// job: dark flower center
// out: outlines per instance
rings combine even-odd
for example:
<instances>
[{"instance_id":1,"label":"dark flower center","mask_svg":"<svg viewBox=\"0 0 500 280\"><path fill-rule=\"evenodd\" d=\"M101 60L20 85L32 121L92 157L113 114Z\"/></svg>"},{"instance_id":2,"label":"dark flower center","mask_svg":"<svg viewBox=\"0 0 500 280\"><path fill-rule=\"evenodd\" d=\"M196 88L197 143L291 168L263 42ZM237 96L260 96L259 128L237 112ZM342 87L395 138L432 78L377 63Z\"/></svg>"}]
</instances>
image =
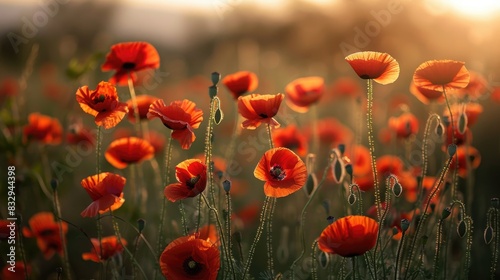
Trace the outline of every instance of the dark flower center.
<instances>
[{"instance_id":1,"label":"dark flower center","mask_svg":"<svg viewBox=\"0 0 500 280\"><path fill-rule=\"evenodd\" d=\"M258 115L263 118L268 118L268 116L266 114L262 113Z\"/></svg>"},{"instance_id":2,"label":"dark flower center","mask_svg":"<svg viewBox=\"0 0 500 280\"><path fill-rule=\"evenodd\" d=\"M46 229L41 231L40 230L39 235L42 237L47 237L51 236L55 234L55 231L51 229Z\"/></svg>"},{"instance_id":3,"label":"dark flower center","mask_svg":"<svg viewBox=\"0 0 500 280\"><path fill-rule=\"evenodd\" d=\"M186 183L186 185L187 185L189 189L193 189L194 188L196 183L200 180L200 175L195 176L197 177L193 177L189 179Z\"/></svg>"},{"instance_id":4,"label":"dark flower center","mask_svg":"<svg viewBox=\"0 0 500 280\"><path fill-rule=\"evenodd\" d=\"M270 172L271 177L277 180L283 180L286 176L286 174L280 165L273 165L275 166L271 167Z\"/></svg>"},{"instance_id":5,"label":"dark flower center","mask_svg":"<svg viewBox=\"0 0 500 280\"><path fill-rule=\"evenodd\" d=\"M195 261L192 257L189 257L185 260L184 261L182 266L185 272L189 275L196 275L203 270L203 265Z\"/></svg>"},{"instance_id":6,"label":"dark flower center","mask_svg":"<svg viewBox=\"0 0 500 280\"><path fill-rule=\"evenodd\" d=\"M122 69L129 70L131 70L135 68L136 64L132 62L126 62L122 64Z\"/></svg>"},{"instance_id":7,"label":"dark flower center","mask_svg":"<svg viewBox=\"0 0 500 280\"><path fill-rule=\"evenodd\" d=\"M102 94L99 95L94 97L93 100L94 104L96 104L104 102L106 98L106 96Z\"/></svg>"}]
</instances>

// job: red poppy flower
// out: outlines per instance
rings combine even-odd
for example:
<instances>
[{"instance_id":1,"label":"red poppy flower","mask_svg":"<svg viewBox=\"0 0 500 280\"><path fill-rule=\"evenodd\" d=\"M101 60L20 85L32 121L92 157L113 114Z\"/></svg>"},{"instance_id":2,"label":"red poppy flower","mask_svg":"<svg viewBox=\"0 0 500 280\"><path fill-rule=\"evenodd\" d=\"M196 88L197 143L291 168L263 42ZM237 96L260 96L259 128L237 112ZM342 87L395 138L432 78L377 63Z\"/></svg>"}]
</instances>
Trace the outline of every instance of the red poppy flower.
<instances>
[{"instance_id":1,"label":"red poppy flower","mask_svg":"<svg viewBox=\"0 0 500 280\"><path fill-rule=\"evenodd\" d=\"M334 81L334 82L330 87L329 92L331 92L331 94L327 94L328 97L329 95L341 98L344 97L348 97L353 98L361 96L363 92L362 88L360 86L357 81L349 77L342 77L338 79Z\"/></svg>"},{"instance_id":2,"label":"red poppy flower","mask_svg":"<svg viewBox=\"0 0 500 280\"><path fill-rule=\"evenodd\" d=\"M458 126L456 124L455 126L448 125L446 128L446 133L445 141L443 144L443 150L446 151L448 146L449 145L453 143L457 145L458 146L460 146L466 143L472 143L472 134L471 130L467 127L466 128L464 132L465 133L461 133ZM454 135L453 132L453 128L454 127Z\"/></svg>"},{"instance_id":3,"label":"red poppy flower","mask_svg":"<svg viewBox=\"0 0 500 280\"><path fill-rule=\"evenodd\" d=\"M119 101L116 89L112 84L105 82L100 82L97 86L95 90L91 90L86 86L80 87L76 93L76 99L83 111L95 117L95 122L97 126L102 126L106 129L116 126L123 118L128 111L127 104Z\"/></svg>"},{"instance_id":4,"label":"red poppy flower","mask_svg":"<svg viewBox=\"0 0 500 280\"><path fill-rule=\"evenodd\" d=\"M4 280L23 280L27 279L26 275L30 275L32 270L30 265L27 266L27 269L24 265L24 261L16 261L14 266L16 270L12 271L8 269L12 266L8 265L4 266L3 270L2 268L2 273L0 278Z\"/></svg>"},{"instance_id":5,"label":"red poppy flower","mask_svg":"<svg viewBox=\"0 0 500 280\"><path fill-rule=\"evenodd\" d=\"M262 157L254 171L254 176L261 181L265 181L264 188L264 193L268 196L277 198L287 196L297 191L303 187L306 182L307 172L305 164L295 153L288 149L279 147L268 150Z\"/></svg>"},{"instance_id":6,"label":"red poppy flower","mask_svg":"<svg viewBox=\"0 0 500 280\"><path fill-rule=\"evenodd\" d=\"M362 255L374 247L377 239L379 224L374 219L364 216L358 216L353 215L341 218L335 221L326 228L321 234L318 240L318 248L326 253L337 254L343 257L352 257Z\"/></svg>"},{"instance_id":7,"label":"red poppy flower","mask_svg":"<svg viewBox=\"0 0 500 280\"><path fill-rule=\"evenodd\" d=\"M80 122L76 122L70 126L66 135L66 140L68 144L75 145L79 145L84 143L87 144L94 146L96 140L95 135L91 130L87 128Z\"/></svg>"},{"instance_id":8,"label":"red poppy flower","mask_svg":"<svg viewBox=\"0 0 500 280\"><path fill-rule=\"evenodd\" d=\"M425 104L429 104L429 103L434 101L438 103L442 103L446 100L445 99L443 95L442 90L437 90L420 87L417 87L413 81L410 86L410 92L420 101Z\"/></svg>"},{"instance_id":9,"label":"red poppy flower","mask_svg":"<svg viewBox=\"0 0 500 280\"><path fill-rule=\"evenodd\" d=\"M453 157L452 163L449 168L453 170L458 168L458 173L459 177L466 178L467 176L467 165L466 161L468 158L471 169L476 169L480 164L481 160L481 156L478 150L471 146L466 147L462 145L457 147L457 156ZM458 167L456 163L456 157L458 157Z\"/></svg>"},{"instance_id":10,"label":"red poppy flower","mask_svg":"<svg viewBox=\"0 0 500 280\"><path fill-rule=\"evenodd\" d=\"M4 78L0 84L0 103L5 99L14 96L18 94L20 89L19 86L19 82L15 79L12 77L6 77L8 78Z\"/></svg>"},{"instance_id":11,"label":"red poppy flower","mask_svg":"<svg viewBox=\"0 0 500 280\"><path fill-rule=\"evenodd\" d=\"M346 150L346 152L349 156L348 157L351 161L353 169L353 175L356 177L365 175L371 172L371 160L370 153L368 148L362 145L354 145L352 148L352 153L350 150Z\"/></svg>"},{"instance_id":12,"label":"red poppy flower","mask_svg":"<svg viewBox=\"0 0 500 280\"><path fill-rule=\"evenodd\" d=\"M28 222L29 224L29 228L25 227L23 229L23 235L28 238L36 238L38 247L42 252L45 258L46 259L50 259L54 253L63 254L63 250L62 241L58 224L54 219L54 215L50 212L39 212L31 217ZM63 235L65 235L68 231L68 227L66 223L62 222Z\"/></svg>"},{"instance_id":13,"label":"red poppy flower","mask_svg":"<svg viewBox=\"0 0 500 280\"><path fill-rule=\"evenodd\" d=\"M91 240L93 247L91 248L91 252L83 253L81 258L84 260L88 260L96 262L100 262L99 256L101 256L101 261L104 262L114 256L123 252L124 248L127 244L126 240L122 238L120 239L121 245L116 236L101 237L101 244L99 244L99 239L93 238Z\"/></svg>"},{"instance_id":14,"label":"red poppy flower","mask_svg":"<svg viewBox=\"0 0 500 280\"><path fill-rule=\"evenodd\" d=\"M165 187L164 192L165 197L173 202L178 200L196 196L205 190L206 186L206 172L207 168L206 165L201 162L201 160L195 159L189 159L179 163L176 167L176 176L178 183L174 183L169 185Z\"/></svg>"},{"instance_id":15,"label":"red poppy flower","mask_svg":"<svg viewBox=\"0 0 500 280\"><path fill-rule=\"evenodd\" d=\"M109 146L105 153L105 157L110 164L119 169L125 168L130 164L138 163L152 158L154 155L154 149L152 145L147 141L143 139L135 137L125 137L113 141Z\"/></svg>"},{"instance_id":16,"label":"red poppy flower","mask_svg":"<svg viewBox=\"0 0 500 280\"><path fill-rule=\"evenodd\" d=\"M341 122L334 118L326 118L318 121L316 125L317 125L317 131L319 140L330 147L336 147L341 144L349 145L352 141L354 139L354 135L351 129L342 124ZM312 139L312 129L310 129L307 134L309 139Z\"/></svg>"},{"instance_id":17,"label":"red poppy flower","mask_svg":"<svg viewBox=\"0 0 500 280\"><path fill-rule=\"evenodd\" d=\"M258 79L255 73L248 71L241 71L225 76L222 80L222 82L227 88L231 93L235 99L237 99L242 95L248 92L254 91L258 85Z\"/></svg>"},{"instance_id":18,"label":"red poppy flower","mask_svg":"<svg viewBox=\"0 0 500 280\"><path fill-rule=\"evenodd\" d=\"M155 69L159 68L160 62L160 58L158 52L151 44L144 42L127 42L113 45L110 52L107 54L105 62L101 67L102 71L109 71L116 70L115 74L110 78L109 82L113 84L127 85L129 74L132 79L135 82L137 78L134 72L147 69Z\"/></svg>"},{"instance_id":19,"label":"red poppy flower","mask_svg":"<svg viewBox=\"0 0 500 280\"><path fill-rule=\"evenodd\" d=\"M10 235L11 230L9 230L11 229L7 226L11 224L11 221L5 220L0 220L0 240L7 240Z\"/></svg>"},{"instance_id":20,"label":"red poppy flower","mask_svg":"<svg viewBox=\"0 0 500 280\"><path fill-rule=\"evenodd\" d=\"M453 94L460 98L464 98L467 97L472 100L476 100L486 93L488 90L488 83L485 77L479 73L473 71L469 71L470 77L469 82L465 88L456 89Z\"/></svg>"},{"instance_id":21,"label":"red poppy flower","mask_svg":"<svg viewBox=\"0 0 500 280\"><path fill-rule=\"evenodd\" d=\"M95 217L98 213L102 214L110 210L115 210L121 207L124 202L123 194L123 190L126 180L124 177L111 173L100 173L100 174L87 177L80 182L82 186L87 192L93 201L81 214L82 217Z\"/></svg>"},{"instance_id":22,"label":"red poppy flower","mask_svg":"<svg viewBox=\"0 0 500 280\"><path fill-rule=\"evenodd\" d=\"M397 117L390 117L388 125L390 130L394 132L397 138L407 138L418 133L419 125L418 119L412 113L406 112L408 113L404 113Z\"/></svg>"},{"instance_id":23,"label":"red poppy flower","mask_svg":"<svg viewBox=\"0 0 500 280\"><path fill-rule=\"evenodd\" d=\"M372 79L378 83L383 85L393 83L398 78L400 70L398 62L388 54L384 53L369 51L360 52L354 53L346 57L345 59L354 70L359 77L363 79Z\"/></svg>"},{"instance_id":24,"label":"red poppy flower","mask_svg":"<svg viewBox=\"0 0 500 280\"><path fill-rule=\"evenodd\" d=\"M325 90L324 79L316 76L306 77L297 79L289 83L285 88L287 98L286 100L289 107L298 112L302 113L307 112L309 107L313 104L318 102Z\"/></svg>"},{"instance_id":25,"label":"red poppy flower","mask_svg":"<svg viewBox=\"0 0 500 280\"><path fill-rule=\"evenodd\" d=\"M197 238L208 241L209 242L213 244L218 245L218 235L217 230L214 224L210 224L199 228L197 232L192 232L191 235L194 235L196 239Z\"/></svg>"},{"instance_id":26,"label":"red poppy flower","mask_svg":"<svg viewBox=\"0 0 500 280\"><path fill-rule=\"evenodd\" d=\"M268 95L252 94L247 96L243 96L238 98L238 111L246 120L240 125L244 128L254 130L263 123L267 123L273 128L277 128L281 125L273 118L277 113L284 97L280 92L279 94L274 95L266 94Z\"/></svg>"},{"instance_id":27,"label":"red poppy flower","mask_svg":"<svg viewBox=\"0 0 500 280\"><path fill-rule=\"evenodd\" d=\"M158 98L153 96L147 95L138 95L136 99L139 116L139 119L142 120L147 119L147 113L148 115L150 105L155 102ZM134 109L133 105L132 100L128 100L130 101L127 101L128 111L128 119L132 122L134 123L135 121Z\"/></svg>"},{"instance_id":28,"label":"red poppy flower","mask_svg":"<svg viewBox=\"0 0 500 280\"><path fill-rule=\"evenodd\" d=\"M258 204L261 203L257 201L254 201L241 208L236 211L233 212L232 218L236 227L239 228L250 228L252 224L256 221L259 215L262 206Z\"/></svg>"},{"instance_id":29,"label":"red poppy flower","mask_svg":"<svg viewBox=\"0 0 500 280\"><path fill-rule=\"evenodd\" d=\"M28 117L28 124L24 126L23 131L23 142L32 141L38 141L44 144L48 144L52 145L59 144L62 140L62 127L60 123L57 119L38 113L31 113Z\"/></svg>"},{"instance_id":30,"label":"red poppy flower","mask_svg":"<svg viewBox=\"0 0 500 280\"><path fill-rule=\"evenodd\" d=\"M301 156L305 156L307 153L307 140L305 136L298 129L295 125L289 125L288 127L276 129L272 135L273 139L273 143L278 147L284 147L295 151Z\"/></svg>"},{"instance_id":31,"label":"red poppy flower","mask_svg":"<svg viewBox=\"0 0 500 280\"><path fill-rule=\"evenodd\" d=\"M210 242L202 239L196 238L192 235L178 238L172 241L164 250L160 257L160 265L163 275L168 279L177 280L200 279L213 280L217 279L218 271L220 267L220 253L217 247Z\"/></svg>"},{"instance_id":32,"label":"red poppy flower","mask_svg":"<svg viewBox=\"0 0 500 280\"><path fill-rule=\"evenodd\" d=\"M423 63L415 70L413 77L413 81L417 87L427 89L438 91L457 89L466 87L469 82L469 73L463 62L451 60L431 60Z\"/></svg>"},{"instance_id":33,"label":"red poppy flower","mask_svg":"<svg viewBox=\"0 0 500 280\"><path fill-rule=\"evenodd\" d=\"M378 157L376 162L378 174L379 174L384 177L386 177L392 174L393 175L397 176L403 172L403 166L404 166L403 162L399 157L390 155L383 155L385 156Z\"/></svg>"},{"instance_id":34,"label":"red poppy flower","mask_svg":"<svg viewBox=\"0 0 500 280\"><path fill-rule=\"evenodd\" d=\"M367 192L373 190L374 186L374 180L372 172L370 170L370 172L363 175L355 176L354 181L354 183L356 183L362 191ZM371 169L371 164L370 167Z\"/></svg>"},{"instance_id":35,"label":"red poppy flower","mask_svg":"<svg viewBox=\"0 0 500 280\"><path fill-rule=\"evenodd\" d=\"M194 129L197 129L203 120L203 113L201 109L195 108L196 104L186 99L182 101L172 101L169 106L165 105L164 101L160 99L151 104L147 117L151 119L156 117L160 119L165 126L173 131L171 137L179 141L183 149L189 149L196 138L194 133Z\"/></svg>"}]
</instances>

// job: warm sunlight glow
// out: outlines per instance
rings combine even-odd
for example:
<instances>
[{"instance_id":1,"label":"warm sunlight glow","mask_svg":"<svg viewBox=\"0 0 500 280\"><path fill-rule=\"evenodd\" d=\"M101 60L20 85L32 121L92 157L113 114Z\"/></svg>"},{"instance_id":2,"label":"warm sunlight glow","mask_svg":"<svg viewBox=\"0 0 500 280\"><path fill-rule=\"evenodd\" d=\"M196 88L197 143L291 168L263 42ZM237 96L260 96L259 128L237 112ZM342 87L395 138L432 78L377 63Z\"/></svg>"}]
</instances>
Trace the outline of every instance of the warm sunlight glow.
<instances>
[{"instance_id":1,"label":"warm sunlight glow","mask_svg":"<svg viewBox=\"0 0 500 280\"><path fill-rule=\"evenodd\" d=\"M477 17L491 16L496 13L500 12L500 1L494 0L442 0L445 5L458 12L465 15Z\"/></svg>"}]
</instances>

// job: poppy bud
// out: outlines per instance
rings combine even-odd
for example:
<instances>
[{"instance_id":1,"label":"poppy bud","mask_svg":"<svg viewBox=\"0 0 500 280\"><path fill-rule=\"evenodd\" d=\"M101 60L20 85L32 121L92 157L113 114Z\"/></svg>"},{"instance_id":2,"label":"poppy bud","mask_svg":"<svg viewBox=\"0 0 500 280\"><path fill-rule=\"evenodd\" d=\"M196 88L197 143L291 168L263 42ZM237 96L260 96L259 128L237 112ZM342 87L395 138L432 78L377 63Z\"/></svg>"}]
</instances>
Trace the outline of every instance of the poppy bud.
<instances>
[{"instance_id":1,"label":"poppy bud","mask_svg":"<svg viewBox=\"0 0 500 280\"><path fill-rule=\"evenodd\" d=\"M444 220L449 217L449 216L451 213L451 209L450 207L446 207L442 212L441 219Z\"/></svg>"},{"instance_id":2,"label":"poppy bud","mask_svg":"<svg viewBox=\"0 0 500 280\"><path fill-rule=\"evenodd\" d=\"M332 163L332 170L333 178L336 183L338 183L342 182L343 179L345 174L345 169L343 161L338 157L338 154L336 155Z\"/></svg>"},{"instance_id":3,"label":"poppy bud","mask_svg":"<svg viewBox=\"0 0 500 280\"><path fill-rule=\"evenodd\" d=\"M220 80L221 76L220 73L216 72L212 72L211 75L211 80L213 85L216 86Z\"/></svg>"},{"instance_id":4,"label":"poppy bud","mask_svg":"<svg viewBox=\"0 0 500 280\"><path fill-rule=\"evenodd\" d=\"M217 86L213 85L209 87L209 97L212 99L217 96L218 90Z\"/></svg>"},{"instance_id":5,"label":"poppy bud","mask_svg":"<svg viewBox=\"0 0 500 280\"><path fill-rule=\"evenodd\" d=\"M464 220L460 221L457 227L457 232L459 237L462 238L464 237L467 231L467 227L465 222L463 221Z\"/></svg>"},{"instance_id":6,"label":"poppy bud","mask_svg":"<svg viewBox=\"0 0 500 280\"><path fill-rule=\"evenodd\" d=\"M227 180L225 180L222 182L223 188L227 195L230 191L231 187L231 181Z\"/></svg>"},{"instance_id":7,"label":"poppy bud","mask_svg":"<svg viewBox=\"0 0 500 280\"><path fill-rule=\"evenodd\" d=\"M306 183L304 186L304 191L305 191L307 196L310 197L316 187L316 184L314 174L309 174L307 177Z\"/></svg>"},{"instance_id":8,"label":"poppy bud","mask_svg":"<svg viewBox=\"0 0 500 280\"><path fill-rule=\"evenodd\" d=\"M353 205L356 201L356 195L355 197L354 193L351 193L348 198L348 201L350 205Z\"/></svg>"},{"instance_id":9,"label":"poppy bud","mask_svg":"<svg viewBox=\"0 0 500 280\"><path fill-rule=\"evenodd\" d=\"M59 184L58 180L54 178L52 180L51 178L50 184L54 192L56 190Z\"/></svg>"},{"instance_id":10,"label":"poppy bud","mask_svg":"<svg viewBox=\"0 0 500 280\"><path fill-rule=\"evenodd\" d=\"M463 112L462 112L459 117L458 124L458 132L459 130L460 134L464 134L467 128L468 119L467 118L466 114Z\"/></svg>"},{"instance_id":11,"label":"poppy bud","mask_svg":"<svg viewBox=\"0 0 500 280\"><path fill-rule=\"evenodd\" d=\"M339 144L337 147L338 151L340 152L340 156L342 156L344 154L345 150L345 144Z\"/></svg>"},{"instance_id":12,"label":"poppy bud","mask_svg":"<svg viewBox=\"0 0 500 280\"><path fill-rule=\"evenodd\" d=\"M409 227L410 223L407 219L402 219L401 222L401 228L403 233L406 232L406 231Z\"/></svg>"},{"instance_id":13,"label":"poppy bud","mask_svg":"<svg viewBox=\"0 0 500 280\"><path fill-rule=\"evenodd\" d=\"M450 144L449 146L448 144L448 150L447 148L448 154L451 157L455 155L457 148L458 147L454 144Z\"/></svg>"},{"instance_id":14,"label":"poppy bud","mask_svg":"<svg viewBox=\"0 0 500 280\"><path fill-rule=\"evenodd\" d=\"M221 122L224 116L224 115L221 109L219 108L217 108L214 115L214 121L216 125L219 125Z\"/></svg>"},{"instance_id":15,"label":"poppy bud","mask_svg":"<svg viewBox=\"0 0 500 280\"><path fill-rule=\"evenodd\" d=\"M442 123L440 122L439 122L436 127L435 130L436 136L437 134L440 138L444 133L444 127Z\"/></svg>"},{"instance_id":16,"label":"poppy bud","mask_svg":"<svg viewBox=\"0 0 500 280\"><path fill-rule=\"evenodd\" d=\"M398 181L393 185L392 189L393 193L396 197L399 197L401 194L403 189L400 183Z\"/></svg>"},{"instance_id":17,"label":"poppy bud","mask_svg":"<svg viewBox=\"0 0 500 280\"><path fill-rule=\"evenodd\" d=\"M449 116L444 116L440 119L442 119L442 122L447 128L450 124L450 120Z\"/></svg>"},{"instance_id":18,"label":"poppy bud","mask_svg":"<svg viewBox=\"0 0 500 280\"><path fill-rule=\"evenodd\" d=\"M330 261L330 257L328 253L326 253L323 251L322 250L319 254L319 258L318 259L320 266L324 269L326 269L328 266Z\"/></svg>"},{"instance_id":19,"label":"poppy bud","mask_svg":"<svg viewBox=\"0 0 500 280\"><path fill-rule=\"evenodd\" d=\"M399 233L399 231L397 227L395 225L392 229L392 235L394 236Z\"/></svg>"},{"instance_id":20,"label":"poppy bud","mask_svg":"<svg viewBox=\"0 0 500 280\"><path fill-rule=\"evenodd\" d=\"M491 226L487 226L484 232L484 240L487 245L490 244L493 238L493 228Z\"/></svg>"},{"instance_id":21,"label":"poppy bud","mask_svg":"<svg viewBox=\"0 0 500 280\"><path fill-rule=\"evenodd\" d=\"M331 224L335 221L335 218L332 216L328 216L327 219L328 223Z\"/></svg>"},{"instance_id":22,"label":"poppy bud","mask_svg":"<svg viewBox=\"0 0 500 280\"><path fill-rule=\"evenodd\" d=\"M349 175L352 179L353 173L353 169L352 164L349 163L345 165L345 170L348 175L349 173Z\"/></svg>"},{"instance_id":23,"label":"poppy bud","mask_svg":"<svg viewBox=\"0 0 500 280\"><path fill-rule=\"evenodd\" d=\"M138 219L137 221L138 227L138 229L140 233L144 230L146 222L145 220L141 218L142 219Z\"/></svg>"}]
</instances>

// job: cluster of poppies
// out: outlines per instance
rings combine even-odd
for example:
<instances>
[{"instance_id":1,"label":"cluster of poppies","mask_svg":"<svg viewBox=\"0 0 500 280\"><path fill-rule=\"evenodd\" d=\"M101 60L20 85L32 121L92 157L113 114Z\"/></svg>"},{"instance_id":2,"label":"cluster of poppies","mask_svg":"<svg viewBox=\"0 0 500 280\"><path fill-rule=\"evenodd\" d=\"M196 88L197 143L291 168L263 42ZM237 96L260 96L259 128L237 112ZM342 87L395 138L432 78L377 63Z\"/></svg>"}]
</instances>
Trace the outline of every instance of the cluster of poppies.
<instances>
[{"instance_id":1,"label":"cluster of poppies","mask_svg":"<svg viewBox=\"0 0 500 280\"><path fill-rule=\"evenodd\" d=\"M365 213L332 219L317 238L317 246L322 252L351 258L365 254L376 246L383 226L382 211L389 208L389 201L380 201L379 182L394 180L394 186L404 186L404 196L407 202L414 203L423 196L428 198L429 203L438 204L439 183L436 177L425 174L417 181L422 172L420 166L407 166L398 156L386 155L375 158L373 130L371 126L373 103L373 81L383 86L395 82L399 76L400 70L398 62L388 54L376 52L358 52L344 58L361 79L367 80L368 146L362 145L350 128L332 117L315 120L314 124L302 130L298 124L280 121L279 114L283 102L297 114L313 114L309 109L318 104L328 90L323 78L315 76L299 78L287 84L284 93L272 94L251 93L259 86L256 73L243 71L226 75L221 81L232 95L242 120L238 127L249 130L268 129L271 147L263 153L253 172L254 177L263 182L263 192L266 197L260 223L272 223L273 199L287 197L305 188L309 199L326 179L368 193L375 190L375 205ZM186 99L166 102L162 99L147 95L135 96L134 86L139 71L160 68L160 56L153 46L144 42L131 42L113 45L100 70L115 71L109 81L101 81L94 88L83 86L76 90L76 100L84 112L93 116L98 129L97 136L80 123L75 123L67 137L68 144L76 144L84 140L99 147L101 129L110 129L115 127L126 117L139 128L133 135L124 135L112 141L104 152L104 157L116 170L153 159L165 142L153 132L146 133L140 129L140 122L157 119L168 129L169 137L177 141L182 150L189 150L197 138L195 132L204 120L204 113L193 101ZM409 91L425 104L446 102L448 108L438 119L437 134L444 135L443 150L450 145L458 146L449 167L465 179L480 163L480 152L471 145L472 135L469 129L476 121L483 108L476 101L487 88L484 78L466 69L463 62L450 60L431 60L423 63L415 70ZM217 279L222 264L232 264L234 260L224 238L232 239L230 227L228 233L218 225L211 224L172 240L157 257L162 274L169 279ZM204 159L188 158L175 165L175 182L164 181L163 198L173 203L196 197L204 201L209 209L217 215L217 203L210 203L203 195L210 186L216 162L210 153ZM100 215L120 209L127 199L124 194L128 179L110 171L101 171L99 151L97 157L97 173L81 179L81 185L92 201L81 213L82 217L99 219ZM55 253L63 256L63 237L68 231L68 223L58 221L51 212L40 212L32 217L23 231L24 237L35 238L44 257L48 259ZM57 119L37 113L31 113L23 130L23 142L36 141L52 145L61 143L63 136L62 126ZM401 114L389 118L387 125L378 135L381 143L390 145L396 141L411 141L419 131L419 119L406 108ZM83 253L82 259L97 262L104 262L127 249L127 240L116 235L90 239L90 252ZM325 149L334 150L328 155L331 165L320 184L317 179L315 169L301 158L313 158L312 152L320 154ZM338 96L360 96L360 88L351 78L335 82L330 90ZM398 239L405 230L397 220L411 220L411 214L399 211L392 216L390 225L398 230ZM130 101L120 102L116 86L128 86L131 94ZM224 184L224 190L229 196L231 183ZM227 176L223 166L220 177ZM0 223L0 234L5 226ZM251 263L252 251L247 266Z\"/></svg>"}]
</instances>

